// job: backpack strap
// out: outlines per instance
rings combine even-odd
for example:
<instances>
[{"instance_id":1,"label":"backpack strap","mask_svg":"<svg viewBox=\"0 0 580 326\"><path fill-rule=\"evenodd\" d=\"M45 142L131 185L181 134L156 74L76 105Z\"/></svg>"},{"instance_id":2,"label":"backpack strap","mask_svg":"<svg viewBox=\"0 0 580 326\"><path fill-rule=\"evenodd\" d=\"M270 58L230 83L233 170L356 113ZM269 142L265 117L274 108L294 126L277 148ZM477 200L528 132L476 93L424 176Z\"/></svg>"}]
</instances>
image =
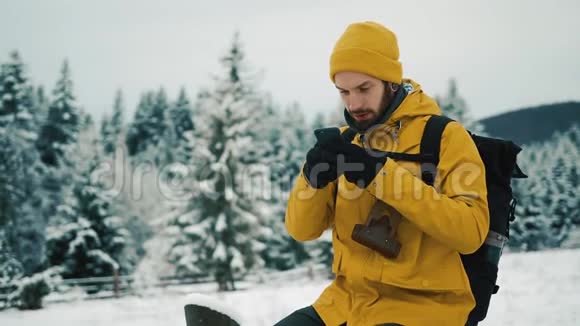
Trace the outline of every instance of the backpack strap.
<instances>
[{"instance_id":1,"label":"backpack strap","mask_svg":"<svg viewBox=\"0 0 580 326\"><path fill-rule=\"evenodd\" d=\"M418 162L434 162L434 157L430 154L425 154L421 153L417 154L412 154L395 152L379 151L375 151L391 159L403 161ZM343 131L342 134L343 139L348 143L352 142L356 136L358 132L353 129L349 127Z\"/></svg>"},{"instance_id":2,"label":"backpack strap","mask_svg":"<svg viewBox=\"0 0 580 326\"><path fill-rule=\"evenodd\" d=\"M428 185L433 186L437 171L437 166L439 162L440 148L441 140L443 132L448 123L453 121L455 121L445 116L437 115L431 115L429 118L425 126L420 145L420 154L426 157L432 157L432 162L425 162L421 163L421 176L423 181Z\"/></svg>"},{"instance_id":3,"label":"backpack strap","mask_svg":"<svg viewBox=\"0 0 580 326\"><path fill-rule=\"evenodd\" d=\"M421 140L421 149L419 154L412 154L392 152L383 152L377 151L389 158L398 161L416 162L421 163L421 171L426 170L431 171L430 165L436 167L439 162L439 151L441 136L448 122L455 121L446 117L438 116L431 116L423 133L423 137ZM352 142L357 133L354 129L347 127L342 133L342 138L348 143ZM450 121L435 121L440 118L448 119ZM432 117L437 117L430 123ZM425 137L426 134L431 134L432 136ZM432 183L426 182L424 178L423 179L427 184L432 185ZM433 175L433 180L436 178ZM429 178L427 173L427 178Z\"/></svg>"}]
</instances>

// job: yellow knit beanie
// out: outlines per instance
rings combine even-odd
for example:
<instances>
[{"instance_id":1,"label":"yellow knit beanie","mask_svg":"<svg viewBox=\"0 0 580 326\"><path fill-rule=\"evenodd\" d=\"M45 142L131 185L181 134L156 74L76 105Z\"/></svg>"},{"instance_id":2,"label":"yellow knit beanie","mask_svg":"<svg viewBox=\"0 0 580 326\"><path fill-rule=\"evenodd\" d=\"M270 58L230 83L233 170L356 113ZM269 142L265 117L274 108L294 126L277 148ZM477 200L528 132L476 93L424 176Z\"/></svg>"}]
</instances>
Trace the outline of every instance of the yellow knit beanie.
<instances>
[{"instance_id":1,"label":"yellow knit beanie","mask_svg":"<svg viewBox=\"0 0 580 326\"><path fill-rule=\"evenodd\" d=\"M399 61L399 50L396 35L391 31L380 24L373 22L363 22L350 24L337 42L332 52L330 59L330 78L334 83L335 73L342 71L352 71L364 73L382 80L392 82L399 84L402 82L402 66Z\"/></svg>"}]
</instances>

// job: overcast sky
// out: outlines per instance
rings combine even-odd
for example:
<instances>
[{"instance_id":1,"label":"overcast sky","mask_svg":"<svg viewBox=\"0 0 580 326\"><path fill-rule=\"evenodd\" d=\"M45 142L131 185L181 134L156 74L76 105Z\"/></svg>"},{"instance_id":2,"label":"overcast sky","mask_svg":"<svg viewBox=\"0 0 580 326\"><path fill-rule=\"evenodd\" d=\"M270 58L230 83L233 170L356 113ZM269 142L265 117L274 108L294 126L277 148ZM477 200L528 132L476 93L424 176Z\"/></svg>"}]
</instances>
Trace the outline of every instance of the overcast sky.
<instances>
[{"instance_id":1,"label":"overcast sky","mask_svg":"<svg viewBox=\"0 0 580 326\"><path fill-rule=\"evenodd\" d=\"M84 107L98 118L111 109L115 89L120 88L124 91L127 109L132 117L139 93L164 86L174 99L180 86L185 86L191 99L202 86L212 85L208 77L219 70L218 58L225 53L235 31L239 30L249 62L254 70L264 72L260 88L271 92L276 102L283 106L297 100L308 113L334 110L338 104L337 92L328 78L328 59L334 43L350 22L372 20L385 24L397 34L405 77L415 79L431 95L445 93L450 76L457 79L460 94L464 96L475 117L483 117L526 106L569 100L580 100L580 4L577 0L555 1L494 0L480 1L385 1L302 1L242 1L110 0L92 1L70 0L0 0L0 62L6 61L12 49L18 49L34 82L42 84L51 92L64 57L70 61L77 98Z\"/></svg>"}]
</instances>

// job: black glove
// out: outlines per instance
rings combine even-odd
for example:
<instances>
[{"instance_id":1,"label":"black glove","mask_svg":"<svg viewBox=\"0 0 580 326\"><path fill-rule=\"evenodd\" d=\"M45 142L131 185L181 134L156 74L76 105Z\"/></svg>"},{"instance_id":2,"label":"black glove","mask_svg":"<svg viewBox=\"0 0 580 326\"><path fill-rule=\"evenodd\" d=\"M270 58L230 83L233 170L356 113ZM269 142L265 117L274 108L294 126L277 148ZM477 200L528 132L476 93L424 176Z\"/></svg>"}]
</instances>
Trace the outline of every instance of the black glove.
<instances>
[{"instance_id":1,"label":"black glove","mask_svg":"<svg viewBox=\"0 0 580 326\"><path fill-rule=\"evenodd\" d=\"M354 144L345 142L344 140L341 142L334 142L328 145L325 149L337 155L344 155L344 161L339 158L338 169L339 175L343 173L345 177L349 182L354 183L359 187L364 189L369 185L386 163L387 157L384 152L363 148Z\"/></svg>"},{"instance_id":2,"label":"black glove","mask_svg":"<svg viewBox=\"0 0 580 326\"><path fill-rule=\"evenodd\" d=\"M306 156L306 162L303 168L303 173L311 186L318 189L324 188L324 187L338 178L337 167L337 154L324 150L318 143L311 149L310 149Z\"/></svg>"},{"instance_id":3,"label":"black glove","mask_svg":"<svg viewBox=\"0 0 580 326\"><path fill-rule=\"evenodd\" d=\"M317 141L314 147L307 153L306 162L303 169L303 173L311 186L318 189L323 188L331 182L335 181L339 175L337 169L337 153L324 149L334 143L340 143L344 142L338 128L321 128L314 131Z\"/></svg>"}]
</instances>

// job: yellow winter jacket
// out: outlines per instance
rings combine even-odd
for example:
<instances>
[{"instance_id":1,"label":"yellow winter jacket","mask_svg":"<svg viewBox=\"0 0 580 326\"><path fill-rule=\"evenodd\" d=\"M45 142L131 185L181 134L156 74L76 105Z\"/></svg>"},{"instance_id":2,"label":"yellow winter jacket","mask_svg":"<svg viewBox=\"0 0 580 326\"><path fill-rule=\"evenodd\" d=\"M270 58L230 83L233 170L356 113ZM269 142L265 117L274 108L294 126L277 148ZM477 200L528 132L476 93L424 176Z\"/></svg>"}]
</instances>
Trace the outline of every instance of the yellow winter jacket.
<instances>
[{"instance_id":1,"label":"yellow winter jacket","mask_svg":"<svg viewBox=\"0 0 580 326\"><path fill-rule=\"evenodd\" d=\"M463 326L475 302L459 255L475 252L485 240L489 226L484 165L470 136L458 122L451 122L446 128L442 136L438 171L433 188L422 182L419 163L389 160L367 189L361 189L350 183L343 176L323 189L312 188L303 175L299 175L290 194L285 221L289 234L298 241L316 240L326 229L332 228L334 256L332 270L337 276L313 305L327 325L339 325L347 321L349 326L379 325L385 323L398 323L406 326L441 325ZM413 86L404 100L381 127L385 132L364 133L370 145L376 149L414 154L419 152L420 142L425 124L430 115L440 115L441 111L435 101L423 92L418 84L410 80L404 81ZM350 239L355 224L364 224L376 200L381 200L399 212L403 217L398 229L398 239L403 247L397 259L388 259ZM360 134L352 142L360 146Z\"/></svg>"}]
</instances>

